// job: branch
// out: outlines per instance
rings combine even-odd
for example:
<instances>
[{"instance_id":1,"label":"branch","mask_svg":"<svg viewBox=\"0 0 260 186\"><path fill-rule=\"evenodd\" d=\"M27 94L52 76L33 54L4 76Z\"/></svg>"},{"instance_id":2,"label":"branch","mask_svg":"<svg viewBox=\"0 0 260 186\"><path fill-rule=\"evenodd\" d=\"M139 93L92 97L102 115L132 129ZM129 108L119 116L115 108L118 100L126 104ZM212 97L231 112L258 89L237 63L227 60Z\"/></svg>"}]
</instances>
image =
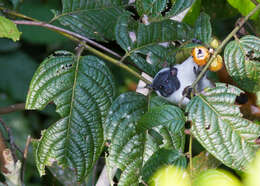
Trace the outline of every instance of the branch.
<instances>
[{"instance_id":1,"label":"branch","mask_svg":"<svg viewBox=\"0 0 260 186\"><path fill-rule=\"evenodd\" d=\"M103 46L98 43L83 36L74 32L58 27L47 23L41 22L32 21L20 20L13 20L14 23L19 25L23 25L40 26L46 28L59 33L65 36L66 37L70 38L70 36L72 36L87 42L88 43L96 47L113 55L119 58L121 58L121 56L113 51Z\"/></svg>"},{"instance_id":2,"label":"branch","mask_svg":"<svg viewBox=\"0 0 260 186\"><path fill-rule=\"evenodd\" d=\"M150 84L151 84L151 82L137 73L137 72L130 68L126 65L115 59L105 54L86 44L85 42L89 43L93 45L118 57L121 58L121 56L97 43L85 37L78 34L64 29L59 27L42 22L28 21L12 21L16 24L28 25L41 26L57 32L62 34L68 38L79 43L91 52L104 59L124 69L139 79L143 80L145 83Z\"/></svg>"},{"instance_id":3,"label":"branch","mask_svg":"<svg viewBox=\"0 0 260 186\"><path fill-rule=\"evenodd\" d=\"M208 68L216 57L220 52L222 49L233 36L234 38L234 36L245 23L256 11L260 9L260 4L258 4L245 18L241 21L239 25L235 27L231 33L224 39L220 46L216 49L214 53L210 59L196 79L191 86L191 88L194 88L196 85L204 75L206 72Z\"/></svg>"},{"instance_id":4,"label":"branch","mask_svg":"<svg viewBox=\"0 0 260 186\"><path fill-rule=\"evenodd\" d=\"M1 108L0 109L0 115L6 114L12 112L23 110L25 109L25 103L18 103L20 104L16 104Z\"/></svg>"}]
</instances>

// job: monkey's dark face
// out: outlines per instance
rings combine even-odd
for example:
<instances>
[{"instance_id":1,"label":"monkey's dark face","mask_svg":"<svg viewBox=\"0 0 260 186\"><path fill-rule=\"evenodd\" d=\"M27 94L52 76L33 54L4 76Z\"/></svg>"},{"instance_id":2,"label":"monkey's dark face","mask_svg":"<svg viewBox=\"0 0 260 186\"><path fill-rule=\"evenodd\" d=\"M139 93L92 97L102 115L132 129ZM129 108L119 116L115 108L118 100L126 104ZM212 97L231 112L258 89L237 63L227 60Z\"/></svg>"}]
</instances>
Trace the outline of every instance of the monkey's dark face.
<instances>
[{"instance_id":1,"label":"monkey's dark face","mask_svg":"<svg viewBox=\"0 0 260 186\"><path fill-rule=\"evenodd\" d=\"M177 77L178 70L175 68L171 68L168 70L166 70L158 73L155 77L152 84L152 88L156 91L159 91L162 96L167 97L168 97L174 92L180 88L180 82Z\"/></svg>"}]
</instances>

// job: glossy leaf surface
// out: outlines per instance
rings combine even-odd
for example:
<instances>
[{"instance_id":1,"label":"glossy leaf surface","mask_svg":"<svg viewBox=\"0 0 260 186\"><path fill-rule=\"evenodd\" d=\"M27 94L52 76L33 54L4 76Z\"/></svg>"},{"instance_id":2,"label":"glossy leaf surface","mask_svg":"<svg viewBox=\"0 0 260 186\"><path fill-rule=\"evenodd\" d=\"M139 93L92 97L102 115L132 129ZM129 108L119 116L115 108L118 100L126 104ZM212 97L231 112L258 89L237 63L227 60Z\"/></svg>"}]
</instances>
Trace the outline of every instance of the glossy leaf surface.
<instances>
[{"instance_id":1,"label":"glossy leaf surface","mask_svg":"<svg viewBox=\"0 0 260 186\"><path fill-rule=\"evenodd\" d=\"M97 58L93 56L76 57L71 53L64 51L60 51L49 57L39 66L32 79L27 97L26 105L26 109L38 109L42 110L48 103L54 102L56 105L56 110L62 118L42 132L42 137L38 142L35 151L36 165L41 175L45 174L45 166L52 164L53 161L57 161L59 165L72 168L76 173L78 182L87 176L100 154L103 146L103 130L102 126L114 96L114 82L111 74L109 70L103 62Z\"/></svg>"},{"instance_id":2,"label":"glossy leaf surface","mask_svg":"<svg viewBox=\"0 0 260 186\"><path fill-rule=\"evenodd\" d=\"M182 129L184 128L185 121L185 117L181 109L175 106L171 105L165 105L163 106L155 107L141 117L141 118L138 122L137 128L139 132L143 132L146 130L160 125L167 126L172 132L177 133Z\"/></svg>"},{"instance_id":3,"label":"glossy leaf surface","mask_svg":"<svg viewBox=\"0 0 260 186\"><path fill-rule=\"evenodd\" d=\"M161 65L166 61L170 63L173 61L174 63L174 55L171 55L171 50L174 46L173 42L177 40L185 41L191 38L191 29L188 25L174 21L170 20L166 20L158 22L154 22L147 25L134 21L131 17L127 16L121 16L118 21L116 28L116 39L118 44L126 51L126 55L130 56L133 62L140 68L145 72L153 76L162 66ZM161 64L154 64L148 64L149 60L151 56L157 56L160 60ZM158 65L161 67L158 69Z\"/></svg>"},{"instance_id":4,"label":"glossy leaf surface","mask_svg":"<svg viewBox=\"0 0 260 186\"><path fill-rule=\"evenodd\" d=\"M260 90L260 39L254 36L248 36L245 36L239 40L235 40L230 42L226 47L224 53L225 64L228 72L229 74L236 83L243 89L249 92L256 92Z\"/></svg>"},{"instance_id":5,"label":"glossy leaf surface","mask_svg":"<svg viewBox=\"0 0 260 186\"><path fill-rule=\"evenodd\" d=\"M259 146L254 141L260 136L260 126L250 121L243 118L238 106L234 104L237 95L240 95L241 90L233 86L229 85L228 87L224 84L219 83L215 88L208 89L204 94L194 97L187 106L188 118L192 123L191 131L193 136L197 139L206 150L227 166L239 170L244 170L253 157L256 150Z\"/></svg>"},{"instance_id":6,"label":"glossy leaf surface","mask_svg":"<svg viewBox=\"0 0 260 186\"><path fill-rule=\"evenodd\" d=\"M171 130L175 128L170 124L171 125L160 125L163 123L158 123L159 126L155 127L163 138L163 147L167 148L168 149L175 149L180 152L182 152L184 151L185 143L184 124L186 120L180 110L179 109L180 117L177 119L181 119L175 123L176 122L171 123L174 125L176 124L182 126L184 126L179 130ZM162 98L158 96L152 98L150 104L150 108L153 109L158 107L167 106L165 105L172 106L169 102Z\"/></svg>"},{"instance_id":7,"label":"glossy leaf surface","mask_svg":"<svg viewBox=\"0 0 260 186\"><path fill-rule=\"evenodd\" d=\"M185 168L187 164L185 155L175 150L161 149L159 149L153 154L145 164L142 170L142 173L143 179L146 183L150 177L156 170L163 166L168 165L174 165L178 167Z\"/></svg>"},{"instance_id":8,"label":"glossy leaf surface","mask_svg":"<svg viewBox=\"0 0 260 186\"><path fill-rule=\"evenodd\" d=\"M139 16L141 16L145 15L149 17L152 16L160 16L162 11L166 8L167 2L167 0L136 0L136 6Z\"/></svg>"},{"instance_id":9,"label":"glossy leaf surface","mask_svg":"<svg viewBox=\"0 0 260 186\"><path fill-rule=\"evenodd\" d=\"M199 17L198 18L195 23L195 26L194 31L195 29L194 37L199 40L206 44L210 44L209 43L211 39L212 31L212 29L210 21L210 17L205 13L201 13Z\"/></svg>"},{"instance_id":10,"label":"glossy leaf surface","mask_svg":"<svg viewBox=\"0 0 260 186\"><path fill-rule=\"evenodd\" d=\"M132 92L121 94L115 101L114 101L109 112L106 122L105 129L105 134L106 138L110 141L108 161L109 168L118 168L122 171L118 185L138 185L142 167L144 163L153 153L158 147L151 137L145 133L136 133L136 128L137 122L147 109L147 98L143 95Z\"/></svg>"},{"instance_id":11,"label":"glossy leaf surface","mask_svg":"<svg viewBox=\"0 0 260 186\"><path fill-rule=\"evenodd\" d=\"M124 7L124 3L120 0L97 0L93 1L85 0L62 0L62 5L63 7L61 15L57 15L58 20L64 25L68 26L74 31L89 38L98 40L100 41L113 40L115 39L114 34L114 28L118 17L125 13Z\"/></svg>"}]
</instances>

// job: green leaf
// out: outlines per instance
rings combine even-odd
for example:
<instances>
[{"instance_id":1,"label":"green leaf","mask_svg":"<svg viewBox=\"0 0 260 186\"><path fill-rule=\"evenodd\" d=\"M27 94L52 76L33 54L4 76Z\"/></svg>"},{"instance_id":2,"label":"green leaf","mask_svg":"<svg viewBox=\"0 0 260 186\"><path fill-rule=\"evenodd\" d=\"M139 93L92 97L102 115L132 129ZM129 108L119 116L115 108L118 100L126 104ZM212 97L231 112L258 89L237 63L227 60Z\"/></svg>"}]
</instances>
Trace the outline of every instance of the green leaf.
<instances>
[{"instance_id":1,"label":"green leaf","mask_svg":"<svg viewBox=\"0 0 260 186\"><path fill-rule=\"evenodd\" d=\"M103 131L102 124L103 124L109 108L112 102L115 92L114 82L111 74L107 66L99 59L93 56L76 57L71 53L64 51L60 51L47 58L39 67L35 73L31 83L26 102L26 109L38 109L42 110L47 104L53 101L57 105L56 110L62 118L42 132L42 136L38 143L35 153L36 165L41 175L45 174L45 166L57 161L60 166L72 168L76 173L78 181L82 180L89 174L91 169L102 151L103 143Z\"/></svg>"},{"instance_id":2,"label":"green leaf","mask_svg":"<svg viewBox=\"0 0 260 186\"><path fill-rule=\"evenodd\" d=\"M145 15L149 17L152 16L152 17L157 16L161 16L161 12L165 9L167 4L167 0L136 0L136 5L137 11L140 17L143 17L141 16Z\"/></svg>"},{"instance_id":3,"label":"green leaf","mask_svg":"<svg viewBox=\"0 0 260 186\"><path fill-rule=\"evenodd\" d=\"M251 0L227 0L231 6L233 6L235 8L244 16L248 15L256 6ZM260 11L258 11L250 17L250 19L259 20L259 17L258 17L260 13ZM260 0L255 0L258 1L260 4Z\"/></svg>"},{"instance_id":4,"label":"green leaf","mask_svg":"<svg viewBox=\"0 0 260 186\"><path fill-rule=\"evenodd\" d=\"M164 142L163 147L169 149L175 149L179 151L180 152L184 152L185 142L184 126L180 131L176 132L174 131L176 130L170 130L172 129L171 125L165 126L160 125L162 126L157 126L156 128L164 139L163 142ZM169 105L170 103L161 97L157 96L151 99L150 105L150 109L156 108L162 106ZM162 146L161 144L160 146Z\"/></svg>"},{"instance_id":5,"label":"green leaf","mask_svg":"<svg viewBox=\"0 0 260 186\"><path fill-rule=\"evenodd\" d=\"M161 167L167 165L174 165L179 167L186 168L186 166L187 164L185 155L175 150L161 149L159 149L153 154L145 164L142 170L142 177L145 182L146 182L149 180L150 176L152 176L156 170L157 170Z\"/></svg>"},{"instance_id":6,"label":"green leaf","mask_svg":"<svg viewBox=\"0 0 260 186\"><path fill-rule=\"evenodd\" d=\"M243 91L231 85L227 86L224 84L218 83L215 88L211 88L205 91L205 93L194 97L188 104L186 110L188 113L188 118L192 123L191 131L193 136L197 139L204 148L227 166L237 170L244 170L253 157L256 150L260 146L255 143L255 140L260 136L260 126L250 121L243 118L238 106L234 104L236 97Z\"/></svg>"},{"instance_id":7,"label":"green leaf","mask_svg":"<svg viewBox=\"0 0 260 186\"><path fill-rule=\"evenodd\" d=\"M181 109L175 106L171 105L166 105L162 106L153 108L142 116L138 123L137 127L138 131L142 133L146 130L160 125L167 126L173 133L177 133L183 129L184 127L185 122L185 118L184 114Z\"/></svg>"},{"instance_id":8,"label":"green leaf","mask_svg":"<svg viewBox=\"0 0 260 186\"><path fill-rule=\"evenodd\" d=\"M195 0L195 1L192 6L188 13L185 16L182 22L186 23L190 25L194 25L197 19L200 14L201 4L201 0Z\"/></svg>"},{"instance_id":9,"label":"green leaf","mask_svg":"<svg viewBox=\"0 0 260 186\"><path fill-rule=\"evenodd\" d=\"M191 29L188 25L184 24L174 21L170 20L166 20L159 22L152 22L151 24L147 25L135 21L128 16L121 16L118 21L116 28L116 39L118 44L126 51L126 55L130 56L134 63L145 72L153 76L158 70L158 64L146 64L148 59L144 59L144 56L149 59L151 55L157 56L160 60L161 63L165 61L174 61L174 55L169 55L170 51L174 46L173 46L172 42L179 40L185 41L191 38ZM145 65L150 67L144 67Z\"/></svg>"},{"instance_id":10,"label":"green leaf","mask_svg":"<svg viewBox=\"0 0 260 186\"><path fill-rule=\"evenodd\" d=\"M224 53L225 64L228 72L229 74L236 83L243 89L249 92L256 92L260 90L260 80L259 82L260 76L260 39L254 36L244 36L242 39L238 40L231 41L226 47Z\"/></svg>"},{"instance_id":11,"label":"green leaf","mask_svg":"<svg viewBox=\"0 0 260 186\"><path fill-rule=\"evenodd\" d=\"M192 171L192 177L194 178L200 174L200 173L209 169L213 169L219 167L221 164L222 163L213 156L207 152L206 151L202 151L201 153L196 156L192 158L192 166L193 164ZM188 169L190 168L188 164Z\"/></svg>"},{"instance_id":12,"label":"green leaf","mask_svg":"<svg viewBox=\"0 0 260 186\"><path fill-rule=\"evenodd\" d=\"M211 39L212 31L211 23L210 22L210 18L207 14L202 12L198 18L195 23L195 26L194 31L195 29L194 36L195 38L202 41L204 43L209 44Z\"/></svg>"},{"instance_id":13,"label":"green leaf","mask_svg":"<svg viewBox=\"0 0 260 186\"><path fill-rule=\"evenodd\" d=\"M149 158L158 147L151 137L145 133L136 133L136 128L137 122L147 109L147 98L143 95L132 92L128 92L119 96L113 103L111 107L104 127L106 139L110 141L108 161L109 168L118 168L122 171L118 185L138 185L142 167L144 162Z\"/></svg>"},{"instance_id":14,"label":"green leaf","mask_svg":"<svg viewBox=\"0 0 260 186\"><path fill-rule=\"evenodd\" d=\"M127 12L124 9L125 4L120 0L97 0L93 1L85 0L62 0L63 9L61 14L57 16L58 20L64 25L70 27L73 31L92 39L95 39L100 41L113 40L115 39L114 32L114 28L118 17Z\"/></svg>"},{"instance_id":15,"label":"green leaf","mask_svg":"<svg viewBox=\"0 0 260 186\"><path fill-rule=\"evenodd\" d=\"M3 38L9 38L13 40L14 41L16 41L20 39L20 36L21 34L14 23L10 20L2 16L0 16L0 37Z\"/></svg>"},{"instance_id":16,"label":"green leaf","mask_svg":"<svg viewBox=\"0 0 260 186\"><path fill-rule=\"evenodd\" d=\"M169 12L165 15L168 17L173 16L175 16L186 10L187 8L191 7L195 0L176 0L173 5Z\"/></svg>"}]
</instances>

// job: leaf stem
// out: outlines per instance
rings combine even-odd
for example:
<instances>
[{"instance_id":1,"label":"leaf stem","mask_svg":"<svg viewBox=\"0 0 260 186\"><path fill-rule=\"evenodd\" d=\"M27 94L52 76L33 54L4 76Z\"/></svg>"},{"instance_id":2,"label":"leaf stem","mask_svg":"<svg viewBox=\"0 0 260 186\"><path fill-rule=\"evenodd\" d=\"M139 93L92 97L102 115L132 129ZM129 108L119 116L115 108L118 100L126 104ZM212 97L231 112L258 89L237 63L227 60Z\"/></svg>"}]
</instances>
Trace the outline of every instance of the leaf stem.
<instances>
[{"instance_id":1,"label":"leaf stem","mask_svg":"<svg viewBox=\"0 0 260 186\"><path fill-rule=\"evenodd\" d=\"M106 55L99 51L93 48L88 45L84 44L82 44L86 49L100 57L118 66L127 71L139 79L143 81L147 84L151 84L153 82L151 82L142 76L134 70L129 67L123 63L120 62L120 61L113 58L107 55Z\"/></svg>"},{"instance_id":2,"label":"leaf stem","mask_svg":"<svg viewBox=\"0 0 260 186\"><path fill-rule=\"evenodd\" d=\"M220 45L215 51L208 62L202 70L201 72L191 86L191 88L194 88L196 85L204 75L206 72L208 68L216 57L221 51L222 49L227 43L239 30L245 23L249 18L250 17L260 8L260 4L258 4L245 18L241 21L239 25L235 27L231 33L226 37Z\"/></svg>"},{"instance_id":3,"label":"leaf stem","mask_svg":"<svg viewBox=\"0 0 260 186\"><path fill-rule=\"evenodd\" d=\"M12 112L18 111L20 110L24 110L25 108L25 103L17 103L19 104L10 105L6 107L2 108L0 108L0 115L6 114Z\"/></svg>"}]
</instances>

